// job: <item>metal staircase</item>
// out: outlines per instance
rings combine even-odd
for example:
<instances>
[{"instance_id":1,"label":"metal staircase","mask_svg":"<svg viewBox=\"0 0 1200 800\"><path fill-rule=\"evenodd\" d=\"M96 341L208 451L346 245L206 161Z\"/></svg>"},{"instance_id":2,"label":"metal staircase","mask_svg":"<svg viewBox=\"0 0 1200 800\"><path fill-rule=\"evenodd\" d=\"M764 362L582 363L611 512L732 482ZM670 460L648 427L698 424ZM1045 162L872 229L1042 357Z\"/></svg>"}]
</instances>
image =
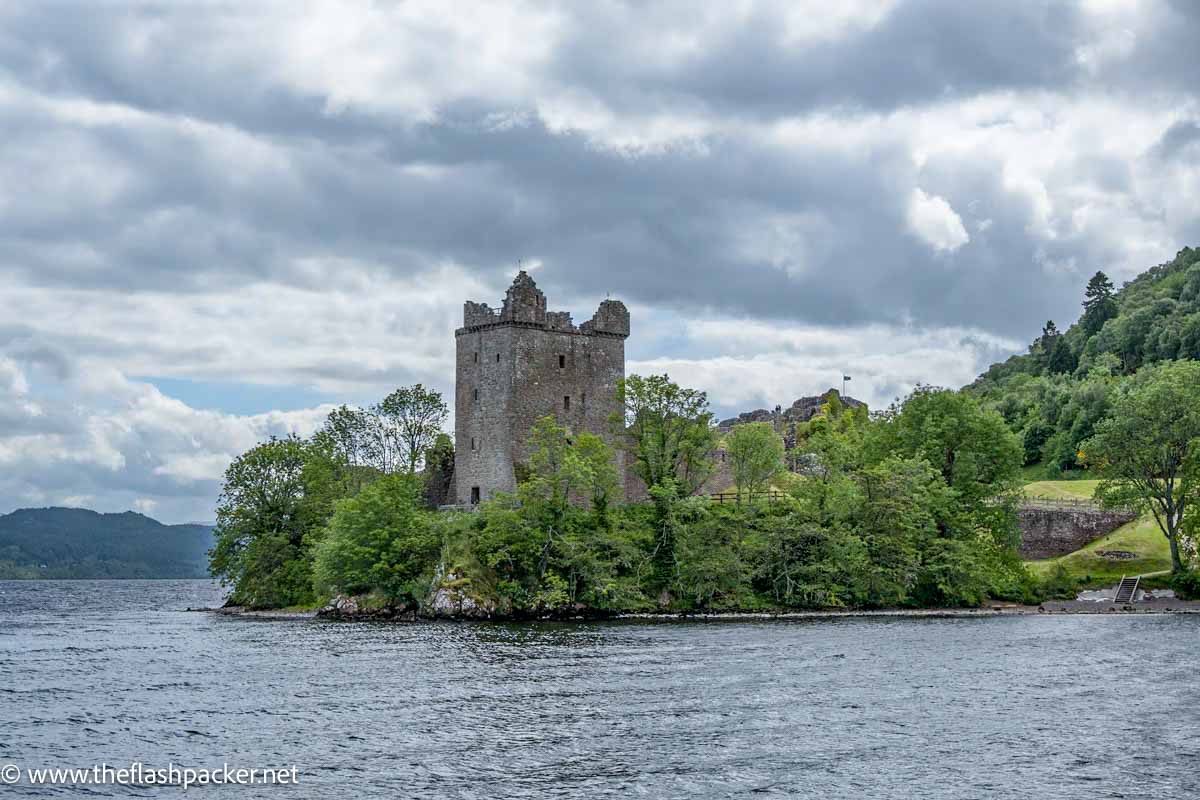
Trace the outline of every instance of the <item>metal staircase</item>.
<instances>
[{"instance_id":1,"label":"metal staircase","mask_svg":"<svg viewBox=\"0 0 1200 800\"><path fill-rule=\"evenodd\" d=\"M1119 604L1133 602L1137 589L1140 577L1136 576L1131 577L1123 576L1119 584L1113 601Z\"/></svg>"}]
</instances>

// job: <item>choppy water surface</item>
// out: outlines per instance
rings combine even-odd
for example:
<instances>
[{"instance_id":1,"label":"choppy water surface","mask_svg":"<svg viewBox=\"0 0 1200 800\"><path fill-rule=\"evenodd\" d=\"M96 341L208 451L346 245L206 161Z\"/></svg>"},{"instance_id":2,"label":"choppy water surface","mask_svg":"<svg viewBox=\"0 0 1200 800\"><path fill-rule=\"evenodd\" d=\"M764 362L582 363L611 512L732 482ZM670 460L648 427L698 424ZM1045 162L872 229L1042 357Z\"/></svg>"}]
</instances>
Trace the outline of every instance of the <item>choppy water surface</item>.
<instances>
[{"instance_id":1,"label":"choppy water surface","mask_svg":"<svg viewBox=\"0 0 1200 800\"><path fill-rule=\"evenodd\" d=\"M782 622L389 625L254 621L182 611L220 601L215 587L200 581L146 582L0 582L0 763L34 767L129 763L298 767L299 786L201 788L224 797L527 797L804 795L826 797L1186 797L1200 793L1200 617L1032 617L973 619L840 619ZM90 787L90 796L177 796L177 790ZM0 787L0 794L54 793L46 788ZM61 788L60 796L82 796L79 788Z\"/></svg>"}]
</instances>

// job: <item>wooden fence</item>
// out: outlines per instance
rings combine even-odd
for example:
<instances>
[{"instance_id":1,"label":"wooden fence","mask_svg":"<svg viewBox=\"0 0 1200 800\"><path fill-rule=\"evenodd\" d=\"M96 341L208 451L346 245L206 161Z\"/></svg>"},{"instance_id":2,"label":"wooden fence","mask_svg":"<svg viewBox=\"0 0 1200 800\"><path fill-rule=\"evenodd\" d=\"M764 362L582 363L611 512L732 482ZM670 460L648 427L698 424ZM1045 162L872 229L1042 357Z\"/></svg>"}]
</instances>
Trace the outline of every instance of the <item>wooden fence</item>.
<instances>
[{"instance_id":1,"label":"wooden fence","mask_svg":"<svg viewBox=\"0 0 1200 800\"><path fill-rule=\"evenodd\" d=\"M1030 508L1052 510L1073 510L1099 512L1105 509L1097 502L1089 498L1056 499L1027 496L1023 496L1019 504L1020 508ZM742 492L730 491L714 493L708 496L713 503L751 503L764 499L772 503L786 496L783 492L776 490L761 492Z\"/></svg>"},{"instance_id":2,"label":"wooden fence","mask_svg":"<svg viewBox=\"0 0 1200 800\"><path fill-rule=\"evenodd\" d=\"M1024 496L1020 503L1020 508L1031 508L1051 510L1065 510L1098 511L1104 510L1100 504L1089 498L1058 499Z\"/></svg>"},{"instance_id":3,"label":"wooden fence","mask_svg":"<svg viewBox=\"0 0 1200 800\"><path fill-rule=\"evenodd\" d=\"M711 501L717 503L751 503L757 500L766 500L772 503L777 501L786 496L783 492L776 490L761 492L745 492L739 493L735 491L714 493L709 496Z\"/></svg>"}]
</instances>

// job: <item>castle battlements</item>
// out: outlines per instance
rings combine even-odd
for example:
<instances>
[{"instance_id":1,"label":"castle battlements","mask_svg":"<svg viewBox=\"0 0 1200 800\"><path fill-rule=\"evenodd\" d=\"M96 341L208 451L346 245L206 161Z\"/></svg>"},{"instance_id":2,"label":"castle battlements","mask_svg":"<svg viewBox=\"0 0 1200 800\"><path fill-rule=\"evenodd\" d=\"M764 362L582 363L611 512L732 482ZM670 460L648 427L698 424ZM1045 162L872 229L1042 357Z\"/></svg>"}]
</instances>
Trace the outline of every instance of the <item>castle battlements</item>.
<instances>
[{"instance_id":1,"label":"castle battlements","mask_svg":"<svg viewBox=\"0 0 1200 800\"><path fill-rule=\"evenodd\" d=\"M561 311L548 311L545 296L528 274L522 269L507 292L501 308L496 310L484 303L469 301L464 302L464 326L456 331L457 335L500 326L521 326L571 334L628 337L630 332L629 312L621 301L604 300L591 319L576 327L570 313Z\"/></svg>"}]
</instances>

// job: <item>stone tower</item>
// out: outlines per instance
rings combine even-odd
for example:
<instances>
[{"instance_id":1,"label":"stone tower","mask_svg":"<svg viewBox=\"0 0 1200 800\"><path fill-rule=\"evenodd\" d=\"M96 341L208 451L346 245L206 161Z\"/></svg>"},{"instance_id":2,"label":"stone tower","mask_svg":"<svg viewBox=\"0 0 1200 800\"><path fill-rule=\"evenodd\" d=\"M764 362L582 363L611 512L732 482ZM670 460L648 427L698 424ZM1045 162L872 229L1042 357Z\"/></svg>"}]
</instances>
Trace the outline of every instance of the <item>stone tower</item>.
<instances>
[{"instance_id":1,"label":"stone tower","mask_svg":"<svg viewBox=\"0 0 1200 800\"><path fill-rule=\"evenodd\" d=\"M456 331L455 454L455 484L459 504L475 504L499 491L510 492L516 489L515 465L528 463L527 438L537 418L552 414L569 432L590 431L609 439L608 418L618 409L615 397L618 380L624 377L624 344L631 328L628 309L620 301L604 300L591 320L576 327L567 312L548 311L545 297L527 273L521 270L509 288L500 311L470 300L464 304L464 326ZM617 456L620 486L624 487L624 458Z\"/></svg>"}]
</instances>

